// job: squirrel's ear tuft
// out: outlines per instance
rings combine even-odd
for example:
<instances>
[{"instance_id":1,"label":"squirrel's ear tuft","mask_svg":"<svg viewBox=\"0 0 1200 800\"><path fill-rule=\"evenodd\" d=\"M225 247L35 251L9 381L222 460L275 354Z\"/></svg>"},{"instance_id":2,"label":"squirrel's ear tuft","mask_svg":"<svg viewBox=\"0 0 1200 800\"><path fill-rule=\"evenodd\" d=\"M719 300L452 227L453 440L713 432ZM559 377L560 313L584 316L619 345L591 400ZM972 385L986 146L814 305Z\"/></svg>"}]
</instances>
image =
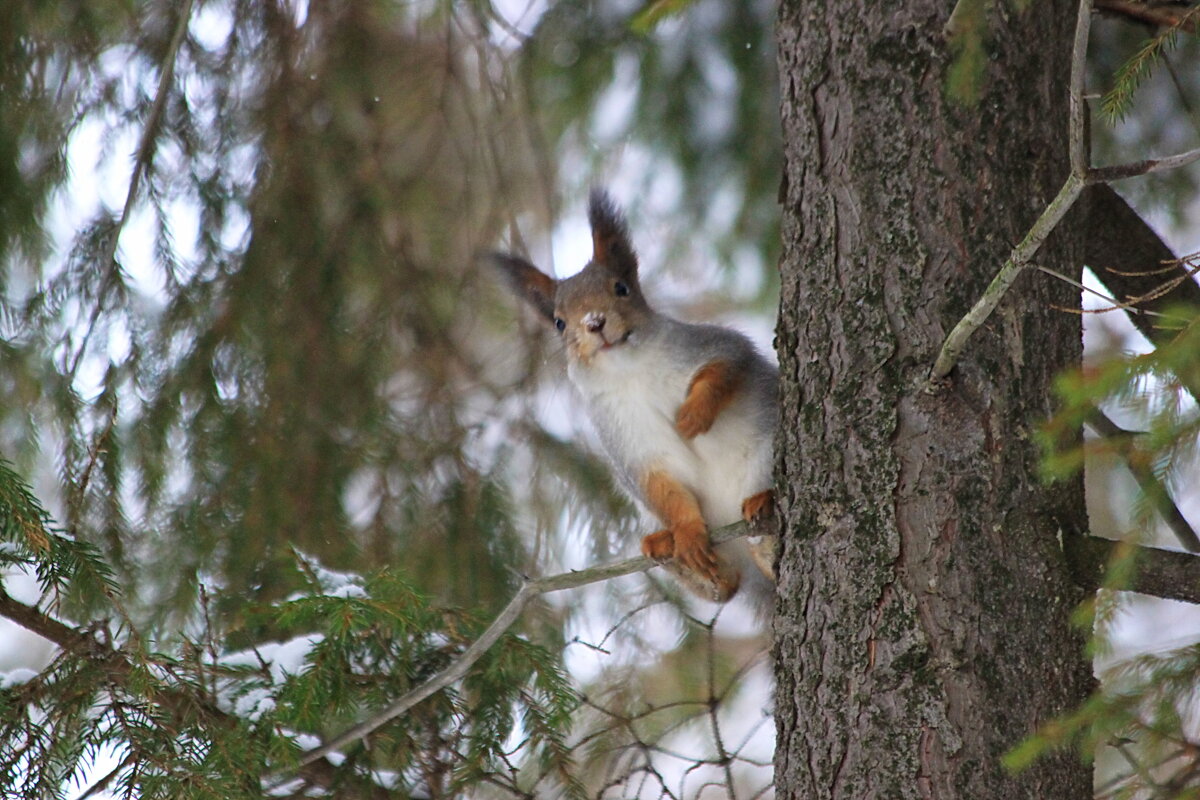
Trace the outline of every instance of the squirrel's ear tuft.
<instances>
[{"instance_id":1,"label":"squirrel's ear tuft","mask_svg":"<svg viewBox=\"0 0 1200 800\"><path fill-rule=\"evenodd\" d=\"M556 287L557 281L539 270L526 260L512 255L500 253L491 253L486 256L486 260L503 278L510 289L519 297L533 307L540 317L549 324L553 324Z\"/></svg>"},{"instance_id":2,"label":"squirrel's ear tuft","mask_svg":"<svg viewBox=\"0 0 1200 800\"><path fill-rule=\"evenodd\" d=\"M593 261L604 264L622 276L632 278L636 277L637 259L629 238L628 228L624 217L605 190L595 187L590 193L588 214L593 240Z\"/></svg>"}]
</instances>

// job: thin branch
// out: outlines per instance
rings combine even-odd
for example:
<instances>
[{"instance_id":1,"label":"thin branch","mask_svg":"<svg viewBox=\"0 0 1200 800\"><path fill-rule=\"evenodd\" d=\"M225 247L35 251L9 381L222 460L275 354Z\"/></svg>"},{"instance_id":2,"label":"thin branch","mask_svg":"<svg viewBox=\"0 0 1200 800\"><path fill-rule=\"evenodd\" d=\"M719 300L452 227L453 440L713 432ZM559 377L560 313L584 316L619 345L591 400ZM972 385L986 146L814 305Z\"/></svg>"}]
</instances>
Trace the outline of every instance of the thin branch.
<instances>
[{"instance_id":1,"label":"thin branch","mask_svg":"<svg viewBox=\"0 0 1200 800\"><path fill-rule=\"evenodd\" d=\"M1166 5L1153 5L1135 0L1095 0L1095 7L1099 11L1121 16L1160 27L1177 27L1191 33L1200 32L1200 21L1190 17L1186 7Z\"/></svg>"},{"instance_id":2,"label":"thin branch","mask_svg":"<svg viewBox=\"0 0 1200 800\"><path fill-rule=\"evenodd\" d=\"M1189 151L1156 159L1151 159L1113 166L1092 168L1088 171L1086 180L1088 184L1105 183L1157 172L1174 169L1185 166L1200 160L1200 147Z\"/></svg>"},{"instance_id":3,"label":"thin branch","mask_svg":"<svg viewBox=\"0 0 1200 800\"><path fill-rule=\"evenodd\" d=\"M1156 597L1200 605L1200 558L1192 554L1138 546L1138 567L1129 585L1120 588ZM1064 553L1075 583L1087 591L1094 591L1104 587L1104 580L1114 549L1126 543L1084 535L1075 534L1063 536Z\"/></svg>"},{"instance_id":4,"label":"thin branch","mask_svg":"<svg viewBox=\"0 0 1200 800\"><path fill-rule=\"evenodd\" d=\"M970 337L988 318L1046 239L1071 207L1084 187L1084 180L1072 173L1057 194L1023 239L1012 251L1008 259L971 310L960 320L947 337L933 366L930 377L931 381L938 381L946 377L956 364Z\"/></svg>"},{"instance_id":5,"label":"thin branch","mask_svg":"<svg viewBox=\"0 0 1200 800\"><path fill-rule=\"evenodd\" d=\"M1013 252L972 309L957 323L945 340L930 374L931 384L945 378L955 366L971 335L986 321L1041 245L1070 209L1085 187L1181 167L1200 160L1200 148L1166 157L1106 167L1093 168L1088 165L1088 147L1086 127L1087 110L1083 86L1091 14L1092 0L1081 0L1073 42L1069 96L1070 109L1068 139L1071 164L1071 173L1057 195Z\"/></svg>"},{"instance_id":6,"label":"thin branch","mask_svg":"<svg viewBox=\"0 0 1200 800\"><path fill-rule=\"evenodd\" d=\"M1089 36L1092 4L1091 0L1080 0L1072 50L1069 91L1069 128L1068 135L1071 172L1074 177L1081 178L1087 174L1090 165L1087 132L1087 106L1084 94L1084 79Z\"/></svg>"},{"instance_id":7,"label":"thin branch","mask_svg":"<svg viewBox=\"0 0 1200 800\"><path fill-rule=\"evenodd\" d=\"M72 362L68 375L68 384L73 383L103 308L104 302L117 271L114 266L120 236L135 204L141 183L153 157L156 138L174 73L178 52L185 35L195 0L185 0L166 51L154 100L148 115L136 153L134 166L121 215L110 235L101 264L107 273L103 281L82 340Z\"/></svg>"},{"instance_id":8,"label":"thin branch","mask_svg":"<svg viewBox=\"0 0 1200 800\"><path fill-rule=\"evenodd\" d=\"M1069 92L1069 124L1068 137L1071 165L1071 171L1062 187L1023 239L1012 251L1008 259L971 310L957 323L945 340L931 371L930 384L945 378L954 367L972 334L983 325L1044 242L1073 205L1086 184L1088 172L1086 115L1086 104L1083 89L1087 50L1091 19L1091 0L1081 0L1077 18L1072 50Z\"/></svg>"},{"instance_id":9,"label":"thin branch","mask_svg":"<svg viewBox=\"0 0 1200 800\"><path fill-rule=\"evenodd\" d=\"M1149 498L1181 545L1190 553L1200 553L1200 538L1196 533L1170 496L1166 488L1149 467L1135 463L1133 459L1126 459L1126 464L1145 496ZM1099 409L1095 409L1085 422L1097 433L1107 439L1117 439L1130 437L1136 434L1117 425Z\"/></svg>"},{"instance_id":10,"label":"thin branch","mask_svg":"<svg viewBox=\"0 0 1200 800\"><path fill-rule=\"evenodd\" d=\"M1084 292L1095 296L1111 304L1111 307L1089 310L1062 309L1071 313L1105 313L1113 311L1124 311L1130 315L1147 315L1165 319L1181 319L1160 312L1140 308L1132 302L1123 303L1076 280L1062 273L1038 264L1031 264L1035 268L1041 272L1080 289Z\"/></svg>"},{"instance_id":11,"label":"thin branch","mask_svg":"<svg viewBox=\"0 0 1200 800\"><path fill-rule=\"evenodd\" d=\"M473 665L489 650L518 619L527 605L538 596L552 592L579 587L622 576L646 571L660 564L656 561L644 556L526 581L517 593L478 639L451 664L428 680L362 722L344 731L323 744L304 753L295 767L267 776L273 778L272 788L290 778L293 771L306 766L354 742L362 739L440 690L462 679ZM746 523L740 522L712 531L712 541L714 545L755 533Z\"/></svg>"},{"instance_id":12,"label":"thin branch","mask_svg":"<svg viewBox=\"0 0 1200 800\"><path fill-rule=\"evenodd\" d=\"M121 772L127 768L134 760L133 754L128 754L119 764L103 777L88 788L75 799L78 800L86 800L97 795L101 792L105 791Z\"/></svg>"}]
</instances>

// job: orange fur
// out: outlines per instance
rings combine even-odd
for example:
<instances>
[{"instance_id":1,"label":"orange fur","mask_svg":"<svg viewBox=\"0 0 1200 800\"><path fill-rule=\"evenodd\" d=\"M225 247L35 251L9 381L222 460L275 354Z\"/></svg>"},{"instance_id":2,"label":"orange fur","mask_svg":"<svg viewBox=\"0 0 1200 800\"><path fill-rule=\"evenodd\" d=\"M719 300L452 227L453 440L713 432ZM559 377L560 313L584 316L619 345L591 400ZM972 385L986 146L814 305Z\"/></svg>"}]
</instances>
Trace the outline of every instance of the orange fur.
<instances>
[{"instance_id":1,"label":"orange fur","mask_svg":"<svg viewBox=\"0 0 1200 800\"><path fill-rule=\"evenodd\" d=\"M731 597L737 586L737 576L721 569L710 543L707 529L695 497L688 489L663 471L650 471L643 481L644 496L649 507L667 525L666 529L645 537L642 542L642 551L646 556L660 560L674 558L680 567L697 575L715 587L717 596Z\"/></svg>"},{"instance_id":2,"label":"orange fur","mask_svg":"<svg viewBox=\"0 0 1200 800\"><path fill-rule=\"evenodd\" d=\"M753 522L761 516L771 513L774 503L774 490L765 490L745 499L742 504L742 517L747 522Z\"/></svg>"},{"instance_id":3,"label":"orange fur","mask_svg":"<svg viewBox=\"0 0 1200 800\"><path fill-rule=\"evenodd\" d=\"M603 263L607 262L609 246L609 238L599 231L594 228L592 232L593 246L593 250L592 261L599 263Z\"/></svg>"},{"instance_id":4,"label":"orange fur","mask_svg":"<svg viewBox=\"0 0 1200 800\"><path fill-rule=\"evenodd\" d=\"M709 430L722 410L732 401L740 382L734 370L727 362L718 360L710 362L699 369L693 377L686 396L676 415L676 428L684 438L690 439Z\"/></svg>"},{"instance_id":5,"label":"orange fur","mask_svg":"<svg viewBox=\"0 0 1200 800\"><path fill-rule=\"evenodd\" d=\"M776 556L777 536L752 536L748 541L748 549L754 563L763 574L774 583L776 579L774 565ZM746 498L742 504L742 516L746 522L752 524L774 512L775 493L772 488Z\"/></svg>"}]
</instances>

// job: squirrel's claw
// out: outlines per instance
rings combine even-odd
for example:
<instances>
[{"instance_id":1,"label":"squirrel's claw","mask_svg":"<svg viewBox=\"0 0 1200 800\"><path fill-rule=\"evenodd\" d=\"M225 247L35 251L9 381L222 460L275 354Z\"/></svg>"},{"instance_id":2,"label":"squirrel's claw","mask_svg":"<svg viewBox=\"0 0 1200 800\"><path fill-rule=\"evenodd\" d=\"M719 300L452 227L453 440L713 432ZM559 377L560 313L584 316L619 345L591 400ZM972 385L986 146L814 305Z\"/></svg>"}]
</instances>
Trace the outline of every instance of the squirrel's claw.
<instances>
[{"instance_id":1,"label":"squirrel's claw","mask_svg":"<svg viewBox=\"0 0 1200 800\"><path fill-rule=\"evenodd\" d=\"M674 556L681 565L707 578L715 581L719 571L718 559L709 542L707 530L702 527L697 529L680 529L675 531L674 544Z\"/></svg>"},{"instance_id":2,"label":"squirrel's claw","mask_svg":"<svg viewBox=\"0 0 1200 800\"><path fill-rule=\"evenodd\" d=\"M737 592L740 577L737 570L721 564L708 541L707 531L702 528L697 532L661 530L642 538L641 548L643 555L665 563L666 568L678 577L695 593L714 602L726 602Z\"/></svg>"},{"instance_id":3,"label":"squirrel's claw","mask_svg":"<svg viewBox=\"0 0 1200 800\"><path fill-rule=\"evenodd\" d=\"M641 545L641 550L644 556L660 561L668 560L674 557L674 534L669 530L660 530L643 538Z\"/></svg>"},{"instance_id":4,"label":"squirrel's claw","mask_svg":"<svg viewBox=\"0 0 1200 800\"><path fill-rule=\"evenodd\" d=\"M707 531L702 528L696 531L682 529L674 531L668 529L658 531L643 538L641 548L643 555L658 561L665 561L674 558L682 567L714 580L718 573L718 561L715 553L708 542Z\"/></svg>"},{"instance_id":5,"label":"squirrel's claw","mask_svg":"<svg viewBox=\"0 0 1200 800\"><path fill-rule=\"evenodd\" d=\"M746 498L742 504L742 516L745 522L751 523L762 517L767 516L773 512L775 497L774 490L769 489Z\"/></svg>"}]
</instances>

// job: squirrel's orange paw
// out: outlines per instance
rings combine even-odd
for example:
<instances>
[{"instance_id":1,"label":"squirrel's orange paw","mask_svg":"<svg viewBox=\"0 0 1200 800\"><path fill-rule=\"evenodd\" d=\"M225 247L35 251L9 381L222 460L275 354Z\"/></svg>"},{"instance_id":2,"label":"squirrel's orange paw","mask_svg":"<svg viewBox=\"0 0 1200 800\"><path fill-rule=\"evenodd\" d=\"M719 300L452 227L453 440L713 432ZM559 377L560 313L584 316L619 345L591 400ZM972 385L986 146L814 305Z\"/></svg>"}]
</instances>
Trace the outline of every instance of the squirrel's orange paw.
<instances>
[{"instance_id":1,"label":"squirrel's orange paw","mask_svg":"<svg viewBox=\"0 0 1200 800\"><path fill-rule=\"evenodd\" d=\"M774 503L774 490L766 490L746 498L742 504L742 517L747 522L752 522L773 512Z\"/></svg>"},{"instance_id":2,"label":"squirrel's orange paw","mask_svg":"<svg viewBox=\"0 0 1200 800\"><path fill-rule=\"evenodd\" d=\"M716 554L709 543L706 534L702 537L688 537L684 538L676 537L675 544L675 560L682 566L714 582L719 582L719 566Z\"/></svg>"},{"instance_id":3,"label":"squirrel's orange paw","mask_svg":"<svg viewBox=\"0 0 1200 800\"><path fill-rule=\"evenodd\" d=\"M641 550L644 556L660 561L671 559L674 555L674 536L670 530L661 530L643 538L641 545Z\"/></svg>"},{"instance_id":4,"label":"squirrel's orange paw","mask_svg":"<svg viewBox=\"0 0 1200 800\"><path fill-rule=\"evenodd\" d=\"M676 429L686 439L690 439L711 429L715 418L707 408L703 408L701 404L688 401L681 405L676 416Z\"/></svg>"}]
</instances>

